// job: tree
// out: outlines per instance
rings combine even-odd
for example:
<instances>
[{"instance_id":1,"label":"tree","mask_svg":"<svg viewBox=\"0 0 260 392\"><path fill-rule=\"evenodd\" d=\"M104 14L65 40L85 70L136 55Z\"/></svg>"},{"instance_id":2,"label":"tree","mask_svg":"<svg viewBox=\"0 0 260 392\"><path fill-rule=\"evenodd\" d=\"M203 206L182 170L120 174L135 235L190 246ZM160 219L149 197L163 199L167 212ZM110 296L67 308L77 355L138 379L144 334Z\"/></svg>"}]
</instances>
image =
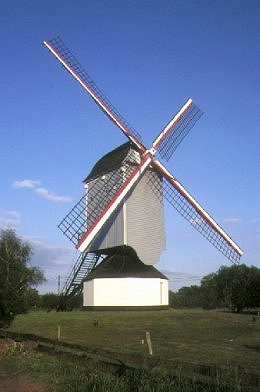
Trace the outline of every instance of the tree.
<instances>
[{"instance_id":1,"label":"tree","mask_svg":"<svg viewBox=\"0 0 260 392\"><path fill-rule=\"evenodd\" d=\"M170 301L170 306L176 308L182 308L186 307L191 308L197 308L202 306L201 289L198 285L193 285L189 287L183 287L181 288L175 293L170 292L170 297L169 295Z\"/></svg>"},{"instance_id":2,"label":"tree","mask_svg":"<svg viewBox=\"0 0 260 392\"><path fill-rule=\"evenodd\" d=\"M58 307L59 300L60 296L54 293L47 293L42 295L41 296L41 307L44 309L48 310L55 309Z\"/></svg>"},{"instance_id":3,"label":"tree","mask_svg":"<svg viewBox=\"0 0 260 392\"><path fill-rule=\"evenodd\" d=\"M230 267L221 267L218 272L216 281L218 296L224 306L230 307L233 311L239 312L245 308L260 306L260 269L253 266L249 267L244 264L239 265L233 265Z\"/></svg>"},{"instance_id":4,"label":"tree","mask_svg":"<svg viewBox=\"0 0 260 392\"><path fill-rule=\"evenodd\" d=\"M253 266L249 267L242 263L241 265L223 266L215 273L206 276L202 279L201 284L202 295L204 304L203 307L209 309L219 307L225 307L237 312L241 312L245 308L256 307L260 307L260 269Z\"/></svg>"},{"instance_id":5,"label":"tree","mask_svg":"<svg viewBox=\"0 0 260 392\"><path fill-rule=\"evenodd\" d=\"M211 309L219 307L220 304L219 299L217 294L217 290L216 277L217 273L212 273L202 278L201 283L202 308L207 309Z\"/></svg>"},{"instance_id":6,"label":"tree","mask_svg":"<svg viewBox=\"0 0 260 392\"><path fill-rule=\"evenodd\" d=\"M30 259L32 254L32 250L29 244L25 242L16 235L15 230L0 230L0 326L10 325L15 315L26 312L29 308L32 295L32 286L35 286L41 283L45 280L42 271L37 267L29 266Z\"/></svg>"},{"instance_id":7,"label":"tree","mask_svg":"<svg viewBox=\"0 0 260 392\"><path fill-rule=\"evenodd\" d=\"M27 307L30 309L39 309L41 306L41 299L37 289L33 288L29 288L26 297L27 303Z\"/></svg>"},{"instance_id":8,"label":"tree","mask_svg":"<svg viewBox=\"0 0 260 392\"><path fill-rule=\"evenodd\" d=\"M54 309L62 311L65 310L79 309L82 308L82 301L83 303L82 293L77 295L74 295L70 297L66 297L66 305L62 306L62 300L65 300L64 299L63 295L60 295L50 292L40 296L40 307L49 311ZM63 304L64 305L64 301Z\"/></svg>"}]
</instances>

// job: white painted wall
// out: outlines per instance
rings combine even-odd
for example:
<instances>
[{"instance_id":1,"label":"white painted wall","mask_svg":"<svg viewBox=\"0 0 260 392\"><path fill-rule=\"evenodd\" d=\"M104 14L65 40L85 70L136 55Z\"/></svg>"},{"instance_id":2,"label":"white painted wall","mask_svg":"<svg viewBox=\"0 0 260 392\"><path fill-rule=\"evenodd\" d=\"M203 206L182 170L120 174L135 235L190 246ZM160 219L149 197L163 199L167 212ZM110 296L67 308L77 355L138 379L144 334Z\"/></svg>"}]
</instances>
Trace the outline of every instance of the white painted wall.
<instances>
[{"instance_id":1,"label":"white painted wall","mask_svg":"<svg viewBox=\"0 0 260 392\"><path fill-rule=\"evenodd\" d=\"M151 306L168 305L168 280L157 278L132 278L112 278L96 279L84 282L83 295L83 306Z\"/></svg>"}]
</instances>

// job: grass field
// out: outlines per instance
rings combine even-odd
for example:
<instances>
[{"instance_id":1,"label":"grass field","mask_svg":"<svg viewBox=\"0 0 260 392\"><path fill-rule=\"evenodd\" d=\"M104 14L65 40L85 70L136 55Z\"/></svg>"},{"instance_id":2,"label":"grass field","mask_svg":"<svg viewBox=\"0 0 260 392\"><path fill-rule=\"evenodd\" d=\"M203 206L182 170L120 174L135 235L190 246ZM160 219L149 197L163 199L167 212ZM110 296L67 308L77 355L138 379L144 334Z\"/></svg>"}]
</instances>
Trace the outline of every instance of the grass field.
<instances>
[{"instance_id":1,"label":"grass field","mask_svg":"<svg viewBox=\"0 0 260 392\"><path fill-rule=\"evenodd\" d=\"M145 332L149 330L151 334L154 356L173 361L180 364L184 363L204 365L241 367L250 373L260 375L260 317L253 323L252 316L212 311L192 310L172 310L156 312L149 311L131 312L87 312L81 311L61 313L51 312L34 312L17 317L9 330L17 332L30 333L54 339L57 338L58 324L61 328L61 340L95 348L105 349L119 353L140 354L147 358L148 350L145 341ZM94 320L98 320L98 327L93 326Z\"/></svg>"},{"instance_id":2,"label":"grass field","mask_svg":"<svg viewBox=\"0 0 260 392\"><path fill-rule=\"evenodd\" d=\"M23 344L0 339L0 344L7 344L4 349L2 348L0 358L0 390L6 392L84 392L185 392L258 392L257 386L249 385L248 380L243 380L238 372L230 371L224 374L218 373L211 377L190 375L185 374L180 367L169 374L161 370L133 369L129 368L117 373L103 371L98 368L92 368L84 365L80 362L68 360L62 356L42 354L37 351L28 351L24 349Z\"/></svg>"}]
</instances>

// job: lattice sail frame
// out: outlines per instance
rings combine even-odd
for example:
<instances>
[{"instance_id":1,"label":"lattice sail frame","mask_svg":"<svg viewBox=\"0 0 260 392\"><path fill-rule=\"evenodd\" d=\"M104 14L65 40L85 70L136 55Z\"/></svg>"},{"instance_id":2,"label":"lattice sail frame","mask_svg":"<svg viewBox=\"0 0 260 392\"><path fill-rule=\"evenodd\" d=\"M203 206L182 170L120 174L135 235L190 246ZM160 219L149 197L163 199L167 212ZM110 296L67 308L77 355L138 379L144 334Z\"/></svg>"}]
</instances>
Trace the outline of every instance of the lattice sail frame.
<instances>
[{"instance_id":1,"label":"lattice sail frame","mask_svg":"<svg viewBox=\"0 0 260 392\"><path fill-rule=\"evenodd\" d=\"M201 110L192 102L191 104L182 116L172 131L168 133L166 137L162 141L158 149L160 156L168 162L172 156L174 152L181 142L188 134L195 124L200 118L203 114Z\"/></svg>"},{"instance_id":2,"label":"lattice sail frame","mask_svg":"<svg viewBox=\"0 0 260 392\"><path fill-rule=\"evenodd\" d=\"M76 58L65 44L60 37L57 37L48 41L44 41L44 44L72 75L82 86L90 95L96 104L100 107L110 120L114 122L126 135L126 136L136 144L144 151L144 147L142 146L141 137L140 133L134 128L128 122L112 104L109 100L98 87L93 80L89 75L84 69Z\"/></svg>"},{"instance_id":3,"label":"lattice sail frame","mask_svg":"<svg viewBox=\"0 0 260 392\"><path fill-rule=\"evenodd\" d=\"M102 110L120 129L136 147L141 157L141 163L125 177L125 182L118 182L118 173L111 173L109 181L96 191L103 195L104 211L94 214L89 210L86 218L86 196L84 196L64 219L59 226L62 230L73 242L77 242L77 247L83 251L108 219L119 204L134 188L146 169L151 166L164 177L164 194L166 198L192 225L219 250L232 261L238 261L243 252L186 190L168 171L165 167L153 157L157 151L168 161L175 150L202 114L199 108L189 99L180 110L166 126L154 141L151 149L147 149L140 140L139 134L121 115L99 89L61 39L48 40L43 43L90 95ZM82 240L82 228L85 233Z\"/></svg>"},{"instance_id":4,"label":"lattice sail frame","mask_svg":"<svg viewBox=\"0 0 260 392\"><path fill-rule=\"evenodd\" d=\"M162 193L161 189L163 189L163 196L169 203L172 206L203 236L219 250L223 254L231 261L235 263L239 262L240 256L228 242L213 228L205 218L201 216L198 212L177 189L170 185L164 177L162 184L162 188L150 178L148 176L148 181L155 194L160 198Z\"/></svg>"}]
</instances>

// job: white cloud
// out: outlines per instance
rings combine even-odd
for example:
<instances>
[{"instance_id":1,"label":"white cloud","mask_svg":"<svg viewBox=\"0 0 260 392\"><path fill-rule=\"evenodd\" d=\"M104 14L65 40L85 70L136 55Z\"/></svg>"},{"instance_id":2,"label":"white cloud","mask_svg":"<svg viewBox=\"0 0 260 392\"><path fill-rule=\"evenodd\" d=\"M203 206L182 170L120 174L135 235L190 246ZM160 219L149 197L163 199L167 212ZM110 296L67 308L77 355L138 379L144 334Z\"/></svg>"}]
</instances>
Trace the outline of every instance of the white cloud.
<instances>
[{"instance_id":1,"label":"white cloud","mask_svg":"<svg viewBox=\"0 0 260 392\"><path fill-rule=\"evenodd\" d=\"M241 219L236 217L226 217L228 218L224 218L223 221L225 223L236 223L241 222Z\"/></svg>"},{"instance_id":2,"label":"white cloud","mask_svg":"<svg viewBox=\"0 0 260 392\"><path fill-rule=\"evenodd\" d=\"M25 179L25 180L18 181L14 181L12 185L15 188L19 188L17 189L24 188L35 188L35 187L40 185L41 184L40 181L34 180Z\"/></svg>"},{"instance_id":3,"label":"white cloud","mask_svg":"<svg viewBox=\"0 0 260 392\"><path fill-rule=\"evenodd\" d=\"M20 219L21 215L20 213L14 210L10 210L12 211L7 211L6 214L7 215L14 218L15 219Z\"/></svg>"},{"instance_id":4,"label":"white cloud","mask_svg":"<svg viewBox=\"0 0 260 392\"><path fill-rule=\"evenodd\" d=\"M17 229L20 223L21 215L19 212L13 210L11 211L0 211L1 212L0 219L0 227L3 229Z\"/></svg>"},{"instance_id":5,"label":"white cloud","mask_svg":"<svg viewBox=\"0 0 260 392\"><path fill-rule=\"evenodd\" d=\"M43 241L39 237L33 236L23 236L23 239L28 242L31 247L32 251L31 264L39 267L44 273L47 282L40 286L38 288L41 293L52 292L57 292L57 279L58 275L62 277L61 287L63 287L66 278L76 260L78 255L78 251L75 251L75 249L60 245L55 245L49 244Z\"/></svg>"},{"instance_id":6,"label":"white cloud","mask_svg":"<svg viewBox=\"0 0 260 392\"><path fill-rule=\"evenodd\" d=\"M13 219L4 218L0 218L0 227L4 229L16 229L19 224L19 222L17 220Z\"/></svg>"},{"instance_id":7,"label":"white cloud","mask_svg":"<svg viewBox=\"0 0 260 392\"><path fill-rule=\"evenodd\" d=\"M70 264L67 260L61 259L58 259L54 260L54 264L55 266L59 266L63 267L61 266L66 266L66 267Z\"/></svg>"},{"instance_id":8,"label":"white cloud","mask_svg":"<svg viewBox=\"0 0 260 392\"><path fill-rule=\"evenodd\" d=\"M34 180L27 179L19 181L14 181L12 185L14 188L19 189L26 188L33 189L36 194L41 197L54 202L59 202L63 203L72 202L72 201L71 197L67 196L58 195L49 191L49 190L40 186L41 182L37 180Z\"/></svg>"},{"instance_id":9,"label":"white cloud","mask_svg":"<svg viewBox=\"0 0 260 392\"><path fill-rule=\"evenodd\" d=\"M39 238L35 237L23 236L24 240L28 242L31 245L33 253L32 258L32 264L37 265L41 267L60 266L68 266L71 262L73 253L73 249L63 246L55 245L50 245L45 243L41 240Z\"/></svg>"},{"instance_id":10,"label":"white cloud","mask_svg":"<svg viewBox=\"0 0 260 392\"><path fill-rule=\"evenodd\" d=\"M47 189L43 188L36 188L35 191L38 195L48 200L56 202L71 202L72 200L70 197L66 196L57 195L48 191Z\"/></svg>"}]
</instances>

